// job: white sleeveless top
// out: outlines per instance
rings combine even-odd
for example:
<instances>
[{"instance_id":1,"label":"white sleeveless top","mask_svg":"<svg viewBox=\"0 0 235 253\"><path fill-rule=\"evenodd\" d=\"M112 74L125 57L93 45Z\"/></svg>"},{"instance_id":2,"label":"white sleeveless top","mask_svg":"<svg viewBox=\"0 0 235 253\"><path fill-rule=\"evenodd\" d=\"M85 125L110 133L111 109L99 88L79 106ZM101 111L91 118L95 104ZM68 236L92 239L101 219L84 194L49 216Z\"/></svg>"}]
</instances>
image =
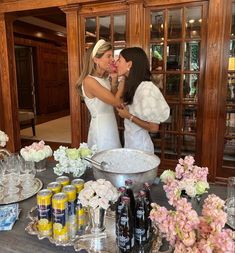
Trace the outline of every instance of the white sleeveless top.
<instances>
[{"instance_id":1,"label":"white sleeveless top","mask_svg":"<svg viewBox=\"0 0 235 253\"><path fill-rule=\"evenodd\" d=\"M133 103L130 105L128 105L129 112L140 119L145 121L159 124L165 121L169 118L170 109L158 87L149 81L143 81L138 87L133 98ZM154 146L148 131L142 128L128 119L125 119L124 122L125 130L124 134L125 142L125 147L130 148L142 150L150 153L154 153Z\"/></svg>"},{"instance_id":2,"label":"white sleeveless top","mask_svg":"<svg viewBox=\"0 0 235 253\"><path fill-rule=\"evenodd\" d=\"M87 97L85 93L82 84L82 91L85 101L85 103L91 115L91 119L90 124L88 135L88 143L89 147L96 145L97 147L97 151L100 151L108 149L119 148L121 147L119 135L116 118L114 112L113 106L105 103L96 97L92 98ZM108 79L100 78L99 77L89 76L93 78L103 86L109 90L112 90Z\"/></svg>"}]
</instances>

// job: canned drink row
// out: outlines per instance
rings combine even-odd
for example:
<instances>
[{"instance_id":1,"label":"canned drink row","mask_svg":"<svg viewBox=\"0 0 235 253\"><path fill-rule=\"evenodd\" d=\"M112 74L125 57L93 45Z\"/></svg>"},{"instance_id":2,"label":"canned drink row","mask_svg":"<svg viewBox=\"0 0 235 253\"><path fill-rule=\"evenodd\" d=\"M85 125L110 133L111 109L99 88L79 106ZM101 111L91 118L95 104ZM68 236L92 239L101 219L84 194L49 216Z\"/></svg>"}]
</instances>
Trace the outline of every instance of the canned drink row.
<instances>
[{"instance_id":1,"label":"canned drink row","mask_svg":"<svg viewBox=\"0 0 235 253\"><path fill-rule=\"evenodd\" d=\"M70 239L74 239L78 232L84 229L85 221L85 213L83 208L78 198L78 194L82 189L84 185L84 181L81 179L74 179L71 183L71 185L69 185L70 182L68 177L65 176L57 178L56 182L48 183L48 189L44 189L38 192L37 197L38 219L38 224L37 228L40 236L52 236L55 241L62 242L66 242Z\"/></svg>"}]
</instances>

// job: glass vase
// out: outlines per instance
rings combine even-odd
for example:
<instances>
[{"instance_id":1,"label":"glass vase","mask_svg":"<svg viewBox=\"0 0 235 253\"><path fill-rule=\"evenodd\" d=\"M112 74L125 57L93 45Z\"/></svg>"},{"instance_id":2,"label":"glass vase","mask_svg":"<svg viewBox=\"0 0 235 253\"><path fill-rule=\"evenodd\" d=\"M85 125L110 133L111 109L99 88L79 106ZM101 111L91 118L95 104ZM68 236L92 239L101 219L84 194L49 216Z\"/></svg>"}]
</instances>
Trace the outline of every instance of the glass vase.
<instances>
[{"instance_id":1,"label":"glass vase","mask_svg":"<svg viewBox=\"0 0 235 253\"><path fill-rule=\"evenodd\" d=\"M105 224L106 210L100 207L94 209L93 208L89 208L88 210L89 214L90 226L91 233L99 233L104 231L106 227L105 228Z\"/></svg>"},{"instance_id":2,"label":"glass vase","mask_svg":"<svg viewBox=\"0 0 235 253\"><path fill-rule=\"evenodd\" d=\"M199 215L201 210L200 204L201 202L201 196L197 196L193 197L188 196L186 193L182 193L181 196L182 197L187 199L187 201L191 203L192 207L192 209L194 209Z\"/></svg>"},{"instance_id":3,"label":"glass vase","mask_svg":"<svg viewBox=\"0 0 235 253\"><path fill-rule=\"evenodd\" d=\"M46 164L47 160L45 157L44 159L38 162L35 162L36 173L37 172L41 172L46 170Z\"/></svg>"}]
</instances>

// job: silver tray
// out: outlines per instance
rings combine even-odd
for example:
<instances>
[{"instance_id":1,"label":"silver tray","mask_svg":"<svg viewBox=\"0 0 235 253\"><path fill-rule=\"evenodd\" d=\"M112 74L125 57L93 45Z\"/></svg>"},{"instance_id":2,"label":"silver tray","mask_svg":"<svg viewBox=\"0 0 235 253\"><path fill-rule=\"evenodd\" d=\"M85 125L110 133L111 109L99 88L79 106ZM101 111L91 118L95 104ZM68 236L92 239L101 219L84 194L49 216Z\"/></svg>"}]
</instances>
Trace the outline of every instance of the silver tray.
<instances>
[{"instance_id":1,"label":"silver tray","mask_svg":"<svg viewBox=\"0 0 235 253\"><path fill-rule=\"evenodd\" d=\"M27 199L33 196L42 188L43 184L41 180L37 178L34 179L34 184L32 188L31 189L32 191L24 195L22 193L22 188L21 186L17 187L21 190L16 194L13 194L15 198L11 200L7 200L6 197L8 196L3 193L1 194L0 192L0 205L5 204L9 204L19 202Z\"/></svg>"}]
</instances>

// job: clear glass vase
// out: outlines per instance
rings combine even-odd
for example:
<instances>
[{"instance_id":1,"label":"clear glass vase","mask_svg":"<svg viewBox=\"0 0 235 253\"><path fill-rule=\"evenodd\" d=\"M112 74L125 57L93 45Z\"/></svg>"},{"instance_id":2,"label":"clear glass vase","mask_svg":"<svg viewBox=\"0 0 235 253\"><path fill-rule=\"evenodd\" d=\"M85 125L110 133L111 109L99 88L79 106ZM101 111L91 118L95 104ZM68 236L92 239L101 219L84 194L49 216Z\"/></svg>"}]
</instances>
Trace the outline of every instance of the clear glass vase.
<instances>
[{"instance_id":1,"label":"clear glass vase","mask_svg":"<svg viewBox=\"0 0 235 253\"><path fill-rule=\"evenodd\" d=\"M46 165L47 159L46 158L38 162L35 162L36 173L37 172L41 172L46 170Z\"/></svg>"},{"instance_id":2,"label":"clear glass vase","mask_svg":"<svg viewBox=\"0 0 235 253\"><path fill-rule=\"evenodd\" d=\"M99 233L104 231L106 227L105 228L105 224L106 210L102 208L99 207L94 209L93 208L89 208L88 211L89 212L90 228L91 233Z\"/></svg>"}]
</instances>

